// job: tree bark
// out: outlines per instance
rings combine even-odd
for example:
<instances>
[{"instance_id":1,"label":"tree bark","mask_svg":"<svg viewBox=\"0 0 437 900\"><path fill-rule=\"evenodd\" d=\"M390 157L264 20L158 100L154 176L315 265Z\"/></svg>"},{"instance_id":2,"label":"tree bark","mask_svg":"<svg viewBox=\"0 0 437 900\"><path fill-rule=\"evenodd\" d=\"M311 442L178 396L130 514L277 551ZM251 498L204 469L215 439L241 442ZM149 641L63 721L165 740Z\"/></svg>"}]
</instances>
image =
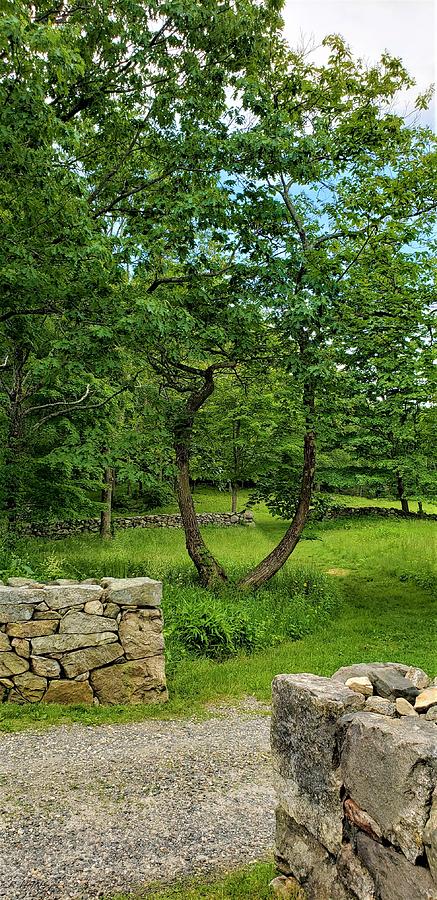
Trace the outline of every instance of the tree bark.
<instances>
[{"instance_id":1,"label":"tree bark","mask_svg":"<svg viewBox=\"0 0 437 900\"><path fill-rule=\"evenodd\" d=\"M408 499L404 495L404 483L401 474L397 471L397 487L398 497L400 501L401 505L402 512L405 514L409 514L409 506Z\"/></svg>"},{"instance_id":2,"label":"tree bark","mask_svg":"<svg viewBox=\"0 0 437 900\"><path fill-rule=\"evenodd\" d=\"M210 367L202 372L203 384L199 390L191 393L186 403L182 414L174 427L174 444L177 472L176 484L178 503L183 523L187 551L199 574L202 585L210 587L217 583L226 581L226 575L223 569L213 556L206 546L200 532L191 491L189 463L190 459L192 431L195 414L214 390L214 367Z\"/></svg>"},{"instance_id":3,"label":"tree bark","mask_svg":"<svg viewBox=\"0 0 437 900\"><path fill-rule=\"evenodd\" d=\"M238 494L238 486L236 482L231 482L231 514L237 514Z\"/></svg>"},{"instance_id":4,"label":"tree bark","mask_svg":"<svg viewBox=\"0 0 437 900\"><path fill-rule=\"evenodd\" d=\"M296 547L308 518L312 494L315 468L316 452L315 431L311 430L306 432L304 439L304 460L301 484L298 503L293 519L283 538L270 554L266 557L246 576L238 583L241 588L258 588L272 578L283 566Z\"/></svg>"},{"instance_id":5,"label":"tree bark","mask_svg":"<svg viewBox=\"0 0 437 900\"><path fill-rule=\"evenodd\" d=\"M100 523L100 538L104 540L110 540L112 536L111 524L112 516L112 501L114 478L114 471L112 467L106 466L104 474L104 486L101 495L101 500L104 505L103 509L101 510Z\"/></svg>"}]
</instances>

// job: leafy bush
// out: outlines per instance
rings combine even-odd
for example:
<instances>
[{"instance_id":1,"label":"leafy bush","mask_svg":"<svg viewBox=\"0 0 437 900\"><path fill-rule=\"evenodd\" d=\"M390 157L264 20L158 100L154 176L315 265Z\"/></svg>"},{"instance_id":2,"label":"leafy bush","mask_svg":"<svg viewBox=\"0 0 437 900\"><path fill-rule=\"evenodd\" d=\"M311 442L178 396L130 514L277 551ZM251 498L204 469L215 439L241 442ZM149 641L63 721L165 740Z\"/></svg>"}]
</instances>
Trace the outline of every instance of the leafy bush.
<instances>
[{"instance_id":1,"label":"leafy bush","mask_svg":"<svg viewBox=\"0 0 437 900\"><path fill-rule=\"evenodd\" d=\"M171 662L182 656L189 655L222 659L242 653L250 653L279 644L286 640L296 639L313 630L330 615L338 597L331 579L310 570L297 570L292 573L280 574L271 584L254 594L244 594L235 587L227 586L218 595L212 594L206 589L190 584L178 572L178 578L169 582L168 575L164 587L164 607L166 628L167 648Z\"/></svg>"}]
</instances>

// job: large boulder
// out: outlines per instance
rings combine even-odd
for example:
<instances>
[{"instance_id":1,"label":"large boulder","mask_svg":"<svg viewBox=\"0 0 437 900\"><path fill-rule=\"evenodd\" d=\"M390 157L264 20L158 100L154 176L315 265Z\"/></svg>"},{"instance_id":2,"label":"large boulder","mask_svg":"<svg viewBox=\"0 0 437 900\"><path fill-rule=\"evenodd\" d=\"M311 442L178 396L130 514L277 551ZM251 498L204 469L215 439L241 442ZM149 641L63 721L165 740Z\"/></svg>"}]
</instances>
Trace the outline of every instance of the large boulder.
<instances>
[{"instance_id":1,"label":"large boulder","mask_svg":"<svg viewBox=\"0 0 437 900\"><path fill-rule=\"evenodd\" d=\"M343 715L363 709L365 700L363 696L347 688L343 683L309 674L279 675L273 681L272 729L271 734L272 754L277 794L281 805L294 821L305 828L325 846L329 852L336 854L341 846L342 834L343 807L340 796L341 782L333 764L333 750L336 746L339 723Z\"/></svg>"},{"instance_id":2,"label":"large boulder","mask_svg":"<svg viewBox=\"0 0 437 900\"><path fill-rule=\"evenodd\" d=\"M142 609L137 612L128 612L123 614L119 627L120 641L124 649L127 659L138 659L161 654L164 648L164 639L162 631L162 612L158 609Z\"/></svg>"},{"instance_id":3,"label":"large boulder","mask_svg":"<svg viewBox=\"0 0 437 900\"><path fill-rule=\"evenodd\" d=\"M58 610L69 607L80 607L92 600L100 600L103 594L103 588L98 585L92 584L77 584L73 585L49 585L45 586L43 599L51 609Z\"/></svg>"},{"instance_id":4,"label":"large boulder","mask_svg":"<svg viewBox=\"0 0 437 900\"><path fill-rule=\"evenodd\" d=\"M365 834L359 833L357 837L357 855L373 879L375 886L375 895L378 900L436 900L436 886L431 877L429 871L408 861L403 854L377 843Z\"/></svg>"},{"instance_id":5,"label":"large boulder","mask_svg":"<svg viewBox=\"0 0 437 900\"><path fill-rule=\"evenodd\" d=\"M167 693L165 685L165 665L163 656L155 656L145 659L139 659L117 664L108 668L96 669L90 673L90 680L96 695L102 704L134 704L154 702L161 702L167 698Z\"/></svg>"},{"instance_id":6,"label":"large boulder","mask_svg":"<svg viewBox=\"0 0 437 900\"><path fill-rule=\"evenodd\" d=\"M334 860L321 844L303 827L298 824L279 806L276 811L276 851L278 868L287 874L292 874L304 889L307 900L349 900L352 896L346 889L338 877L335 867Z\"/></svg>"},{"instance_id":7,"label":"large boulder","mask_svg":"<svg viewBox=\"0 0 437 900\"><path fill-rule=\"evenodd\" d=\"M413 863L424 853L424 829L428 818L430 797L437 782L437 744L434 724L408 717L396 719L364 712L353 717L347 728L341 754L341 774L347 794L378 823L384 838L404 853L405 857Z\"/></svg>"}]
</instances>

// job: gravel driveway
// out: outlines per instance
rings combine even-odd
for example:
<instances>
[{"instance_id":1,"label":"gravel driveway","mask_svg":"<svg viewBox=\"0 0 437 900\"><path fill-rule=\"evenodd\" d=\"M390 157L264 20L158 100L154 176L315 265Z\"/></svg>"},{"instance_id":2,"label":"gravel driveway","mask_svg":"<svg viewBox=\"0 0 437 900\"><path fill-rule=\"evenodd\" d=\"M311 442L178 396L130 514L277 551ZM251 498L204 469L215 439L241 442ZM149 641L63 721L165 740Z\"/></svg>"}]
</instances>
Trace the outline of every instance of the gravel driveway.
<instances>
[{"instance_id":1,"label":"gravel driveway","mask_svg":"<svg viewBox=\"0 0 437 900\"><path fill-rule=\"evenodd\" d=\"M139 724L91 727L77 726L52 728L45 731L0 736L0 898L6 900L67 900L140 889L144 884L158 880L170 880L201 872L209 872L259 859L272 848L274 799L269 770L269 717L237 710L221 710L208 720L147 721Z\"/></svg>"}]
</instances>

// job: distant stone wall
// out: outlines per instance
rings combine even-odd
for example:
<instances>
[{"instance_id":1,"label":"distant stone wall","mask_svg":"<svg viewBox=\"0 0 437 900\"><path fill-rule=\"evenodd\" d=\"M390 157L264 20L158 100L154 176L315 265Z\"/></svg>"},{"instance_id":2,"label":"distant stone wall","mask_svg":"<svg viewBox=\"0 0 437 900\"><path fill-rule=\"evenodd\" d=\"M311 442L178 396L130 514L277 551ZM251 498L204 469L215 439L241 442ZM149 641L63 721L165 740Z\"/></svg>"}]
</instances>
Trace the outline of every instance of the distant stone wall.
<instances>
[{"instance_id":1,"label":"distant stone wall","mask_svg":"<svg viewBox=\"0 0 437 900\"><path fill-rule=\"evenodd\" d=\"M91 519L73 520L55 523L27 524L20 528L23 534L35 536L58 538L83 533L99 533L100 520L96 518ZM152 514L123 517L114 517L113 522L114 529L168 527L173 528L183 528L182 517L176 514ZM222 527L253 524L253 515L251 511L236 514L226 513L203 513L197 515L197 520L200 525L214 525Z\"/></svg>"},{"instance_id":2,"label":"distant stone wall","mask_svg":"<svg viewBox=\"0 0 437 900\"><path fill-rule=\"evenodd\" d=\"M166 686L162 611L161 607L162 583L145 578L91 580L79 583L65 580L42 584L26 579L11 578L6 585L0 585L0 700L14 702L43 702L103 704L164 702L168 698Z\"/></svg>"},{"instance_id":3,"label":"distant stone wall","mask_svg":"<svg viewBox=\"0 0 437 900\"><path fill-rule=\"evenodd\" d=\"M437 514L421 513L412 512L404 513L401 509L395 508L380 507L374 506L364 507L343 507L339 506L328 509L324 518L355 517L378 516L387 518L391 517L405 519L410 519L437 520Z\"/></svg>"},{"instance_id":4,"label":"distant stone wall","mask_svg":"<svg viewBox=\"0 0 437 900\"><path fill-rule=\"evenodd\" d=\"M278 802L276 818L276 859L281 874L271 883L279 898L293 896L297 881L309 900L437 900L437 687L423 671L398 664L371 664L342 668L330 679L308 674L280 675L273 681L272 750Z\"/></svg>"}]
</instances>

